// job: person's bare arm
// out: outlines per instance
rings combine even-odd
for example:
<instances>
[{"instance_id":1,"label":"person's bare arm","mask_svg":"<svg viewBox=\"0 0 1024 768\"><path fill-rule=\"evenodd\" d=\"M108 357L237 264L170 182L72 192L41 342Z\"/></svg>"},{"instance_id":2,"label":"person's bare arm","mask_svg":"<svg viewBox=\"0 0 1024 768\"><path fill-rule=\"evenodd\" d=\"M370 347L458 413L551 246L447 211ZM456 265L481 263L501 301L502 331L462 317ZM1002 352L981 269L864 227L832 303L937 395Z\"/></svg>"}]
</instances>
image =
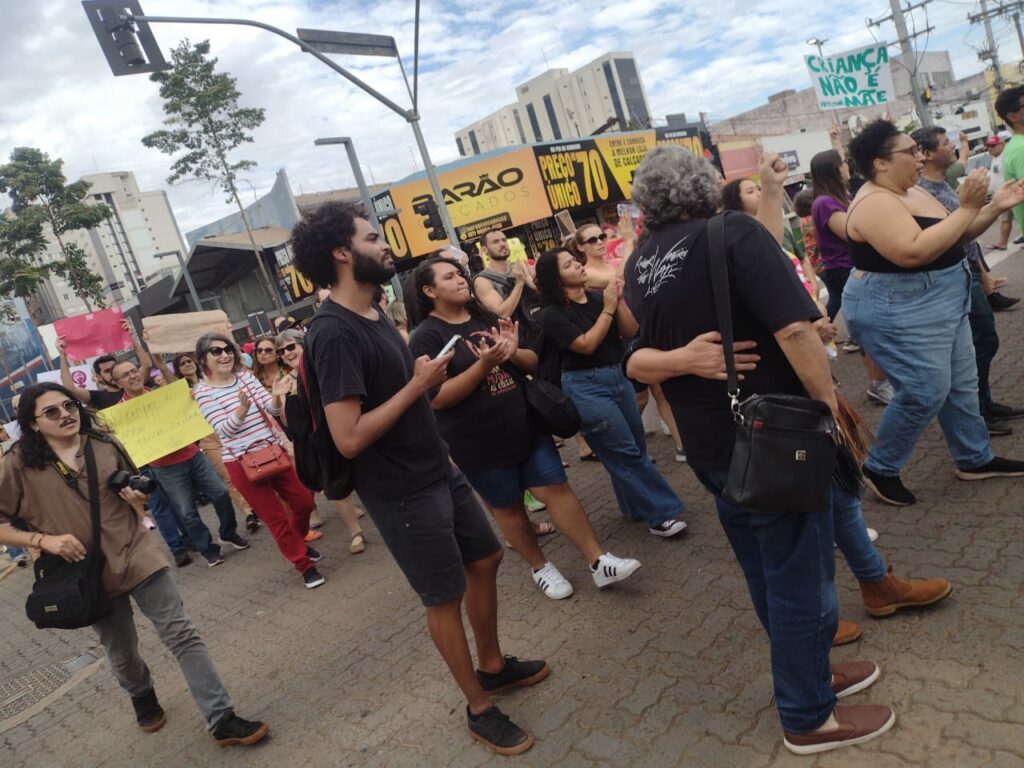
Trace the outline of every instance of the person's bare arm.
<instances>
[{"instance_id":1,"label":"person's bare arm","mask_svg":"<svg viewBox=\"0 0 1024 768\"><path fill-rule=\"evenodd\" d=\"M620 334L625 337L631 337L636 335L639 330L639 324L630 309L624 302L620 301L616 311L616 318Z\"/></svg>"},{"instance_id":2,"label":"person's bare arm","mask_svg":"<svg viewBox=\"0 0 1024 768\"><path fill-rule=\"evenodd\" d=\"M685 346L669 350L659 350L651 348L640 348L629 356L626 368L627 377L645 384L659 384L669 379L686 375L693 375L703 378L723 381L727 379L724 353L719 332L709 332L697 336ZM740 380L743 372L753 370L760 359L760 355L747 351L756 348L756 341L740 341L733 344L736 370Z\"/></svg>"},{"instance_id":3,"label":"person's bare arm","mask_svg":"<svg viewBox=\"0 0 1024 768\"><path fill-rule=\"evenodd\" d=\"M606 286L603 293L604 302L601 313L590 329L577 337L569 344L569 349L577 354L590 355L595 352L607 335L612 325L619 302L618 298L619 290L617 284L613 281Z\"/></svg>"},{"instance_id":4,"label":"person's bare arm","mask_svg":"<svg viewBox=\"0 0 1024 768\"><path fill-rule=\"evenodd\" d=\"M832 234L844 242L847 242L847 230L846 228L848 215L846 211L836 211L830 215L827 225Z\"/></svg>"},{"instance_id":5,"label":"person's bare arm","mask_svg":"<svg viewBox=\"0 0 1024 768\"><path fill-rule=\"evenodd\" d=\"M80 388L74 385L71 373L70 366L66 351L66 342L64 338L57 336L56 345L59 355L61 378L61 384L66 388L81 402L87 405L91 403L91 396L88 389Z\"/></svg>"},{"instance_id":6,"label":"person's bare arm","mask_svg":"<svg viewBox=\"0 0 1024 768\"><path fill-rule=\"evenodd\" d=\"M179 377L173 372L170 369L160 354L150 355L155 366L160 372L166 385L178 380Z\"/></svg>"},{"instance_id":7,"label":"person's bare arm","mask_svg":"<svg viewBox=\"0 0 1024 768\"><path fill-rule=\"evenodd\" d=\"M969 239L974 239L982 235L996 220L1003 212L1024 201L1024 180L1017 180L1008 182L995 191L991 201L982 208L968 227L966 235Z\"/></svg>"},{"instance_id":8,"label":"person's bare arm","mask_svg":"<svg viewBox=\"0 0 1024 768\"><path fill-rule=\"evenodd\" d=\"M414 375L406 385L378 407L362 414L359 396L351 396L325 406L325 416L335 445L341 454L353 460L391 429L404 412L433 387L443 383L446 377L446 368L454 353L449 353L443 357L432 359L424 355L416 360Z\"/></svg>"},{"instance_id":9,"label":"person's bare arm","mask_svg":"<svg viewBox=\"0 0 1024 768\"><path fill-rule=\"evenodd\" d=\"M146 379L150 371L153 367L154 363L153 358L150 354L140 338L131 322L126 317L122 323L122 328L131 335L135 354L139 362L139 369L145 372Z\"/></svg>"},{"instance_id":10,"label":"person's bare arm","mask_svg":"<svg viewBox=\"0 0 1024 768\"><path fill-rule=\"evenodd\" d=\"M828 359L820 338L810 321L800 321L789 324L773 334L793 369L811 398L826 403L835 414L838 407Z\"/></svg>"},{"instance_id":11,"label":"person's bare arm","mask_svg":"<svg viewBox=\"0 0 1024 768\"><path fill-rule=\"evenodd\" d=\"M478 299L488 309L500 317L510 317L517 307L524 289L524 284L523 280L518 280L507 298L503 300L488 278L477 277L474 281L474 290Z\"/></svg>"},{"instance_id":12,"label":"person's bare arm","mask_svg":"<svg viewBox=\"0 0 1024 768\"><path fill-rule=\"evenodd\" d=\"M761 195L756 218L767 228L779 245L783 245L786 224L785 220L783 203L784 189L783 185L788 174L788 165L776 154L766 154L760 159L759 170L761 182Z\"/></svg>"}]
</instances>

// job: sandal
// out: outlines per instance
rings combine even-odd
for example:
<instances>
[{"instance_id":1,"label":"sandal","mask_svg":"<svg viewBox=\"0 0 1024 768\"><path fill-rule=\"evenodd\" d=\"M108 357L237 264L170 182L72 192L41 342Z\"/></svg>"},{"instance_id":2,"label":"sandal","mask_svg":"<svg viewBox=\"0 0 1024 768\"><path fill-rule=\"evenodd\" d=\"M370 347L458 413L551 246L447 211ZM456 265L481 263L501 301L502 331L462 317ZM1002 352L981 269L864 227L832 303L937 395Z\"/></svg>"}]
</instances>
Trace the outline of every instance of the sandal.
<instances>
[{"instance_id":1,"label":"sandal","mask_svg":"<svg viewBox=\"0 0 1024 768\"><path fill-rule=\"evenodd\" d=\"M363 552L366 548L366 541L363 533L359 532L352 536L349 549L351 554L358 554Z\"/></svg>"},{"instance_id":2,"label":"sandal","mask_svg":"<svg viewBox=\"0 0 1024 768\"><path fill-rule=\"evenodd\" d=\"M544 521L533 522L534 533L538 536L544 536L556 533L557 529L552 523Z\"/></svg>"},{"instance_id":3,"label":"sandal","mask_svg":"<svg viewBox=\"0 0 1024 768\"><path fill-rule=\"evenodd\" d=\"M323 537L323 533L313 530L309 530L304 539L307 543L315 541L320 539Z\"/></svg>"}]
</instances>

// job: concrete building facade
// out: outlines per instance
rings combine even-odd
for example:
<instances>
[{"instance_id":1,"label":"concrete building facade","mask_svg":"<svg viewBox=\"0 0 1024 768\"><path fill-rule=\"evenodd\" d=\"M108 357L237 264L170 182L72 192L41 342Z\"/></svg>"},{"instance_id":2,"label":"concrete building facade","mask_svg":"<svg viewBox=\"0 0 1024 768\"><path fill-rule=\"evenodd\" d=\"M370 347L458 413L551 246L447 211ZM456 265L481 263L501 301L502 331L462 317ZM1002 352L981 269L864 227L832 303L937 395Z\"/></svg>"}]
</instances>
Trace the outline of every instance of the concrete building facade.
<instances>
[{"instance_id":1,"label":"concrete building facade","mask_svg":"<svg viewBox=\"0 0 1024 768\"><path fill-rule=\"evenodd\" d=\"M622 131L652 126L652 116L635 57L629 52L610 52L574 71L563 68L551 69L516 87L516 101L457 132L455 138L461 156L472 156L496 149L532 143L585 137L604 127Z\"/></svg>"}]
</instances>

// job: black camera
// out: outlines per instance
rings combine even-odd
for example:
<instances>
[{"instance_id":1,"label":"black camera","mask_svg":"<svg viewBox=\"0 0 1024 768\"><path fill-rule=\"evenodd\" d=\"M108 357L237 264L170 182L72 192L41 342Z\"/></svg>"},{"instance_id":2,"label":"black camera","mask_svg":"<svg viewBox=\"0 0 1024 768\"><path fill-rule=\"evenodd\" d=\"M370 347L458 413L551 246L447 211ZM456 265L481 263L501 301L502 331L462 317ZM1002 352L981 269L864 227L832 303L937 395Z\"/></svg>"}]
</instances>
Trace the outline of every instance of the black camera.
<instances>
[{"instance_id":1,"label":"black camera","mask_svg":"<svg viewBox=\"0 0 1024 768\"><path fill-rule=\"evenodd\" d=\"M111 474L108 480L108 486L113 490L118 492L123 489L128 488L148 495L159 489L159 483L154 479L142 474L134 474L126 470L119 470Z\"/></svg>"}]
</instances>

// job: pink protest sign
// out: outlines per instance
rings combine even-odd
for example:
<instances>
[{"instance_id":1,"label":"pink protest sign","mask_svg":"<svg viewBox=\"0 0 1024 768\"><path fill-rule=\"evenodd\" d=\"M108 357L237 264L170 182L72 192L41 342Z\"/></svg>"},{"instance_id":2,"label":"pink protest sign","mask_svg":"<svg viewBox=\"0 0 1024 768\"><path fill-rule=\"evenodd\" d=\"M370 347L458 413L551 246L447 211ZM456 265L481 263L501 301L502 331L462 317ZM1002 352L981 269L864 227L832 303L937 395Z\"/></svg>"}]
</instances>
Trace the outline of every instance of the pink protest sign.
<instances>
[{"instance_id":1,"label":"pink protest sign","mask_svg":"<svg viewBox=\"0 0 1024 768\"><path fill-rule=\"evenodd\" d=\"M71 359L83 360L112 352L123 350L133 346L132 336L122 328L124 318L120 309L115 307L57 320L53 323L57 334L65 339L67 356Z\"/></svg>"}]
</instances>

